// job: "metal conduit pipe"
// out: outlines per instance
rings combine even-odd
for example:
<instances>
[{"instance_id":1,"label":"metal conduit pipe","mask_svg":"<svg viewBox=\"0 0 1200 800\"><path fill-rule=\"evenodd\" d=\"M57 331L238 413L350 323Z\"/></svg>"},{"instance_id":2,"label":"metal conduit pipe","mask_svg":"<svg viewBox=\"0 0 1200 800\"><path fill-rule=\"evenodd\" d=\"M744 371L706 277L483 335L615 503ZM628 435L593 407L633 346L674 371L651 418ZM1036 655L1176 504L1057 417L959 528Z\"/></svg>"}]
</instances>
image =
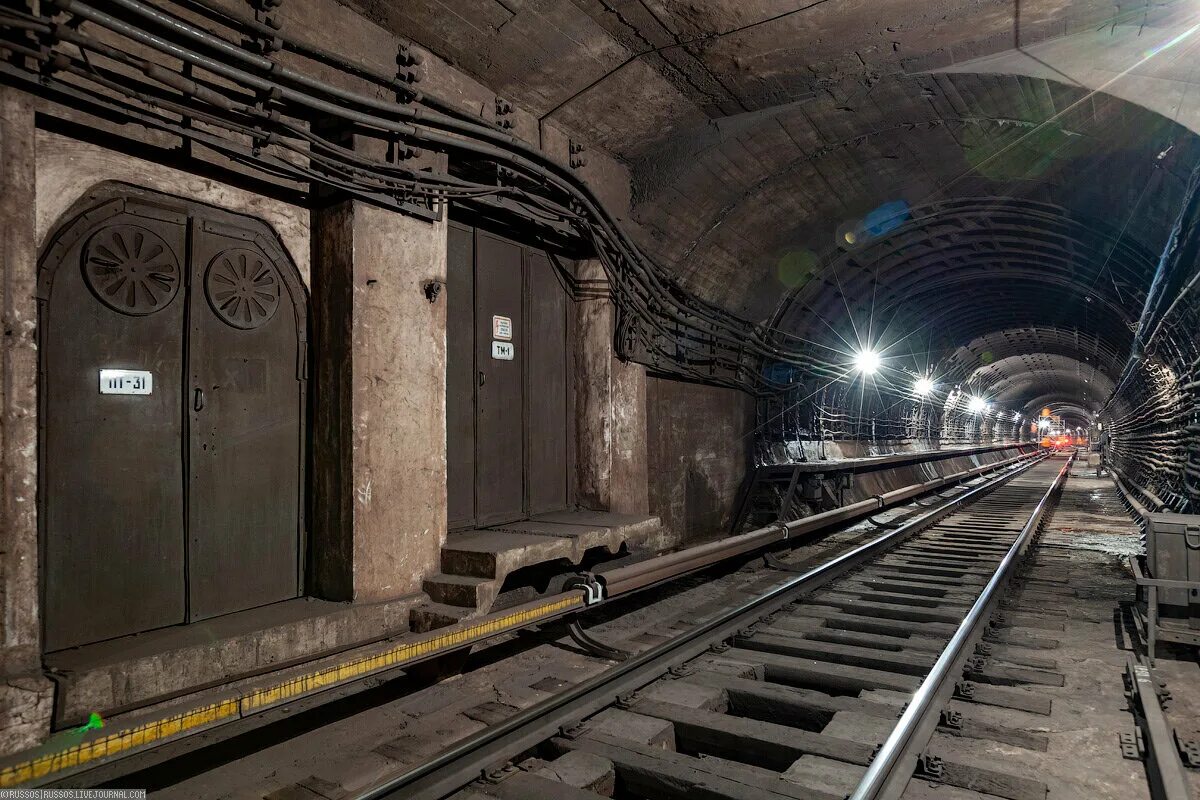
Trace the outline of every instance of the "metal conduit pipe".
<instances>
[{"instance_id":1,"label":"metal conduit pipe","mask_svg":"<svg viewBox=\"0 0 1200 800\"><path fill-rule=\"evenodd\" d=\"M621 299L634 312L630 317L651 330L635 329L631 337L651 354L657 352L654 335L678 339L678 333L663 329L659 317L699 332L703 340L713 339L734 352L733 356L715 355L698 340L693 347L685 338L676 342L692 350L709 369L693 368L685 358L676 366L681 373L721 385L762 388L765 380L744 359L749 356L779 358L820 373L825 368L805 352L782 347L761 328L688 294L661 274L654 263L648 260L585 185L560 164L516 138L481 121L472 123L461 113L444 114L395 104L335 86L305 75L194 26L189 22L136 0L114 0L121 8L146 20L175 37L190 40L259 71L261 75L252 75L120 20L78 0L53 0L54 4L160 52L219 75L240 85L258 87L258 91L417 141L453 149L510 164L571 199L578 207L567 210L557 207L555 213L593 241L608 271L633 284L613 283ZM548 205L550 201L514 187L479 186L482 191L517 195L524 204ZM371 71L339 62L332 54L297 45L292 50L338 65L352 75ZM342 103L385 113L389 117L413 120L422 123L408 127L377 116L343 108ZM184 7L203 8L236 25L248 21L233 19L203 0L185 0ZM354 191L353 181L296 173L295 180L320 180ZM339 102L332 102L278 85L280 79ZM464 137L438 135L424 126L430 124ZM55 25L51 34L65 40L67 28ZM394 80L372 73L366 76L390 86ZM443 177L431 174L421 177L435 184ZM728 370L733 376L714 375L713 364L720 370ZM296 172L295 166L279 164L281 170ZM160 81L164 76L157 70L151 77ZM313 146L328 146L309 137Z\"/></svg>"},{"instance_id":2,"label":"metal conduit pipe","mask_svg":"<svg viewBox=\"0 0 1200 800\"><path fill-rule=\"evenodd\" d=\"M934 490L993 471L1012 467L1038 457L1041 453L1027 453L997 463L974 468L922 483L900 488L879 496L784 524L776 523L757 530L689 548L603 573L603 578L608 596L614 596L631 591L711 565L723 560L785 541L794 536L808 534L832 525L873 514L882 509Z\"/></svg>"},{"instance_id":3,"label":"metal conduit pipe","mask_svg":"<svg viewBox=\"0 0 1200 800\"><path fill-rule=\"evenodd\" d=\"M1143 518L1149 513L1154 513L1139 502L1134 492L1129 486L1133 485L1121 470L1111 464L1105 465L1113 475L1115 483L1133 509ZM1167 505L1160 499L1148 490L1137 487L1137 492L1148 498L1156 506L1156 510L1160 510Z\"/></svg>"},{"instance_id":4,"label":"metal conduit pipe","mask_svg":"<svg viewBox=\"0 0 1200 800\"><path fill-rule=\"evenodd\" d=\"M1018 561L1023 555L1037 530L1055 492L1060 489L1074 459L1072 454L1042 497L1026 524L928 674L907 705L898 723L874 758L849 800L895 800L901 796L914 774L917 760L939 720L939 713L962 670L963 664L1001 597Z\"/></svg>"},{"instance_id":5,"label":"metal conduit pipe","mask_svg":"<svg viewBox=\"0 0 1200 800\"><path fill-rule=\"evenodd\" d=\"M601 222L602 231L593 232L638 269L632 277L653 293L664 296L676 294L651 265L588 188L562 167L516 138L484 126L467 123L440 114L422 115L363 95L359 95L282 68L274 62L247 52L224 40L197 29L134 0L120 0L122 6L195 41L199 41L260 67L269 75L284 76L331 97L397 116L433 123L450 130L498 142L506 149L454 136L446 136L411 125L400 124L295 91L266 78L262 78L214 60L124 22L77 0L53 0L55 5L167 55L195 65L240 84L253 86L263 92L277 91L281 97L329 115L380 128L404 136L508 162L553 182L558 189L578 200L595 219ZM769 343L758 327L729 316L711 304L690 297L686 311L714 328L739 337L742 344L751 348L757 355L786 358L800 363L809 360L800 352L787 352ZM681 316L675 321L690 322Z\"/></svg>"},{"instance_id":6,"label":"metal conduit pipe","mask_svg":"<svg viewBox=\"0 0 1200 800\"><path fill-rule=\"evenodd\" d=\"M1008 478L1002 475L988 484L974 487L933 512L833 558L715 618L627 660L505 720L464 739L450 749L399 776L364 789L354 800L376 800L398 798L409 800L434 800L449 794L479 775L478 765L496 764L542 741L564 725L595 712L612 703L613 696L637 689L656 679L673 664L681 663L700 654L714 642L730 637L750 617L761 615L764 609L776 609L802 591L815 589L842 575L880 551L928 526L931 520L987 492ZM986 467L997 470L1022 462L1018 467L1028 467L1045 456L1035 452ZM958 475L978 472L974 469Z\"/></svg>"}]
</instances>

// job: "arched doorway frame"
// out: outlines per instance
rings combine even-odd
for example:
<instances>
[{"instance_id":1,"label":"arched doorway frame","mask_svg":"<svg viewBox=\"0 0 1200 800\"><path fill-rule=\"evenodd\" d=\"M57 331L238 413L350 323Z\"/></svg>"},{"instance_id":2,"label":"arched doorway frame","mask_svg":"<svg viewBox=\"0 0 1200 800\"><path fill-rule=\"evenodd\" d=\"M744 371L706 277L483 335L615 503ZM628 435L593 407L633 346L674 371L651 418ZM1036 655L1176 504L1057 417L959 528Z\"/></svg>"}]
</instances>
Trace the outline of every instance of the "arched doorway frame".
<instances>
[{"instance_id":1,"label":"arched doorway frame","mask_svg":"<svg viewBox=\"0 0 1200 800\"><path fill-rule=\"evenodd\" d=\"M164 215L186 219L188 225L202 225L226 238L239 239L261 251L276 268L291 303L296 340L295 375L300 384L298 505L297 584L301 596L309 591L308 568L311 558L307 523L310 501L310 446L308 432L310 426L312 401L309 378L310 294L294 261L272 225L259 217L119 181L102 181L85 190L57 220L38 250L36 296L38 307L38 419L37 480L39 577L38 590L43 649L47 651L47 504L46 433L52 422L48 413L46 340L49 334L47 310L56 278L64 268L82 267L69 257L76 245L119 215L162 219Z\"/></svg>"}]
</instances>

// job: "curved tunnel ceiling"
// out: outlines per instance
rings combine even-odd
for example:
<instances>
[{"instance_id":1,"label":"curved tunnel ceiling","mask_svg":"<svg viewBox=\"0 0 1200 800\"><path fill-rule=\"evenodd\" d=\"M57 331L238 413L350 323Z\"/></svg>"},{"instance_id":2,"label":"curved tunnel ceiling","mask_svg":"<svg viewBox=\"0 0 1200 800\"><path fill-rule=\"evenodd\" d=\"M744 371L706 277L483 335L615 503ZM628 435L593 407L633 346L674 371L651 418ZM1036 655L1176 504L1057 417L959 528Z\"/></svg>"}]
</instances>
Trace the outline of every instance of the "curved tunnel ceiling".
<instances>
[{"instance_id":1,"label":"curved tunnel ceiling","mask_svg":"<svg viewBox=\"0 0 1200 800\"><path fill-rule=\"evenodd\" d=\"M1069 393L1094 412L1115 388L1115 381L1102 371L1068 356L1044 353L1026 353L1006 358L978 368L964 383L976 393L1006 408L1024 409L1029 402L1048 390L1065 392Z\"/></svg>"},{"instance_id":2,"label":"curved tunnel ceiling","mask_svg":"<svg viewBox=\"0 0 1200 800\"><path fill-rule=\"evenodd\" d=\"M1119 358L1116 352L1096 338L1085 333L1044 328L1030 327L1000 330L982 336L961 347L943 360L939 378L953 382L961 381L980 367L1016 355L1031 353L1043 353L1076 358L1089 367L1094 367L1111 381L1117 380L1120 370Z\"/></svg>"},{"instance_id":3,"label":"curved tunnel ceiling","mask_svg":"<svg viewBox=\"0 0 1200 800\"><path fill-rule=\"evenodd\" d=\"M1131 349L1133 331L1172 222L1182 202L1188 171L1200 151L1195 135L1144 109L1110 97L1093 95L1042 80L956 74L881 81L881 99L866 116L816 102L803 108L804 119L816 132L837 126L839 141L805 153L755 144L758 128L694 155L669 189L641 193L640 218L666 259L682 265L679 276L691 289L754 317L768 319L786 342L809 341L814 357L845 366L857 348L881 350L894 366L907 372L968 375L982 363L963 362L961 347L1008 330L1025 330L1058 344L1051 351L1081 364L1105 362L1105 380L1075 380L1061 371L1028 369L1003 400L1012 408L1053 388L1092 413L1102 405ZM1011 355L1042 353L1035 341L1017 339L1007 345ZM762 175L738 181L749 152ZM764 137L777 138L786 125L775 117ZM901 114L911 122L883 125Z\"/></svg>"},{"instance_id":4,"label":"curved tunnel ceiling","mask_svg":"<svg viewBox=\"0 0 1200 800\"><path fill-rule=\"evenodd\" d=\"M1196 134L1166 117L1042 66L1023 75L1005 74L1002 67L1039 40L1058 53L1076 33L1108 68L1136 57L1140 86L1182 86L1181 65L1196 55L1197 41L1186 41L1165 59L1154 59L1155 47L1196 16L1196 9L1174 1L1130 11L1099 1L1026 0L1018 5L1000 0L888 0L867 4L814 3L778 9L721 0L552 0L537 4L480 4L453 16L438 4L342 0L401 34L411 36L530 109L626 162L633 178L632 234L687 290L751 319L772 324L787 341L804 340L816 359L845 363L847 351L863 343L884 348L900 369L982 382L1013 403L1060 402L1087 413L1104 399L1130 353L1138 315L1200 149ZM1144 91L1146 105L1192 121L1192 107Z\"/></svg>"}]
</instances>

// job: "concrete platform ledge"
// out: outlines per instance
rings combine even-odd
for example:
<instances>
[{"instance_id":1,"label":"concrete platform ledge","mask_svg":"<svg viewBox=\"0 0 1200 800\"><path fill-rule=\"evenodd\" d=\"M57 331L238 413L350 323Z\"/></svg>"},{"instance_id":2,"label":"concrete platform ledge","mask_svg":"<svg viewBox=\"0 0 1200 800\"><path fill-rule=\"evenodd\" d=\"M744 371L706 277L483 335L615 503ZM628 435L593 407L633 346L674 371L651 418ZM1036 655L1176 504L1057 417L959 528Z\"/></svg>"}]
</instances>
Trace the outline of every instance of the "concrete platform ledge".
<instances>
[{"instance_id":1,"label":"concrete platform ledge","mask_svg":"<svg viewBox=\"0 0 1200 800\"><path fill-rule=\"evenodd\" d=\"M46 670L57 685L53 727L57 729L84 723L94 711L104 716L157 703L192 692L271 671L408 631L410 610L425 597L415 593L392 601L362 605L301 598L187 625L172 627L45 655Z\"/></svg>"},{"instance_id":2,"label":"concrete platform ledge","mask_svg":"<svg viewBox=\"0 0 1200 800\"><path fill-rule=\"evenodd\" d=\"M527 520L499 525L490 528L451 533L441 552L441 572L427 577L423 587L432 602L413 611L413 631L428 631L484 613L491 609L508 576L522 568L559 561L578 566L590 551L600 550L611 555L618 553L624 544L632 551L657 553L667 545L659 517L583 510L544 513Z\"/></svg>"}]
</instances>

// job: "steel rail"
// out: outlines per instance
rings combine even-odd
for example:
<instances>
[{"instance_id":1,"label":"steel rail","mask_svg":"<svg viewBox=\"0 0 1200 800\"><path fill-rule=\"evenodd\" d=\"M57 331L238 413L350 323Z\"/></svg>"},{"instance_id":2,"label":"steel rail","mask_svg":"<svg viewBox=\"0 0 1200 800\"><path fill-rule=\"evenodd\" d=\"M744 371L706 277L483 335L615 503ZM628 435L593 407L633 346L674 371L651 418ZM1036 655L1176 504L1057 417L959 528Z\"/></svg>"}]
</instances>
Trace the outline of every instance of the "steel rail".
<instances>
[{"instance_id":1,"label":"steel rail","mask_svg":"<svg viewBox=\"0 0 1200 800\"><path fill-rule=\"evenodd\" d=\"M1039 457L1040 453L1034 452L993 464L967 470L923 483L900 488L862 501L786 523L776 523L754 531L729 537L609 571L599 576L605 585L606 596L615 596L632 591L712 565L726 559L760 549L840 523L863 518L896 504L949 485L976 477L984 473Z\"/></svg>"},{"instance_id":2,"label":"steel rail","mask_svg":"<svg viewBox=\"0 0 1200 800\"><path fill-rule=\"evenodd\" d=\"M592 714L612 704L619 697L642 688L675 667L702 654L714 644L726 640L751 623L773 614L801 596L841 577L935 523L962 506L998 488L1041 461L1044 456L1034 458L984 484L972 488L925 515L787 581L757 597L750 599L681 635L668 640L460 742L432 760L360 793L354 800L380 800L384 799L437 800Z\"/></svg>"},{"instance_id":3,"label":"steel rail","mask_svg":"<svg viewBox=\"0 0 1200 800\"><path fill-rule=\"evenodd\" d=\"M937 725L941 709L949 698L975 643L981 636L1016 566L1035 534L1055 492L1059 490L1074 458L1072 454L1041 499L981 593L973 604L944 650L907 705L899 721L871 763L849 800L894 800L902 795L916 769L920 755Z\"/></svg>"},{"instance_id":4,"label":"steel rail","mask_svg":"<svg viewBox=\"0 0 1200 800\"><path fill-rule=\"evenodd\" d=\"M1132 656L1127 661L1126 672L1127 690L1132 712L1138 725L1144 732L1145 766L1151 797L1155 800L1189 800L1191 796L1188 777L1176 747L1174 732L1167 721L1156 690L1151 670L1145 664L1136 663Z\"/></svg>"},{"instance_id":5,"label":"steel rail","mask_svg":"<svg viewBox=\"0 0 1200 800\"><path fill-rule=\"evenodd\" d=\"M850 507L814 515L787 526L775 525L732 539L733 549L723 551L721 546L727 539L651 559L613 572L596 576L591 583L425 633L396 639L392 648L364 653L354 648L382 642L378 640L318 654L321 659L350 652L350 659L329 665L299 678L321 688L296 693L294 677L227 700L237 713L215 724L236 726L256 715L366 677L412 666L449 653L485 643L527 627L577 615L610 603L615 594L603 592L606 577L623 572L627 578L636 578L619 587L623 597L739 555L765 550L797 533L814 533L851 519L867 517L885 506L990 473L988 486L998 485L1040 454L1025 454L923 483L912 485ZM142 746L124 744L115 758L97 757L93 767L68 759L69 753L42 753L22 763L21 768L41 770L33 784L42 785L60 773L76 775L108 767L127 756L152 750L166 743L150 733L160 730L153 721L131 728L104 731L106 738L126 742L137 739ZM957 505L965 494L937 506L924 519L939 518ZM168 708L164 713L178 720L202 713L203 709ZM179 736L168 737L172 743L192 735L187 727ZM5 781L15 767L0 770L0 785ZM264 701L263 691L276 699ZM28 777L15 781L26 784Z\"/></svg>"}]
</instances>

